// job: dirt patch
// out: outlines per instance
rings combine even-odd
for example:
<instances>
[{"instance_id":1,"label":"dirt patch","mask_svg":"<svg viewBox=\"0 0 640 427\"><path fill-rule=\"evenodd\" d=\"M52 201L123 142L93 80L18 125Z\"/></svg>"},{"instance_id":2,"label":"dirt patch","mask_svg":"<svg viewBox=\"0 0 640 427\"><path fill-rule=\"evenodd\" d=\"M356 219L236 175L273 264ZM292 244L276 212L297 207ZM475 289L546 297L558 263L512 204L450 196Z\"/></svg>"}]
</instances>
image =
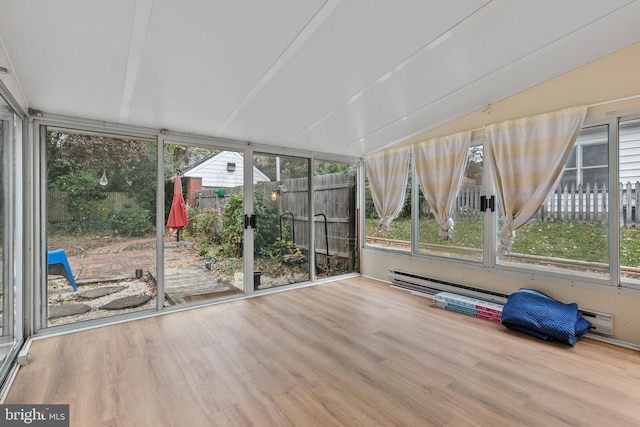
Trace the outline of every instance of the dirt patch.
<instances>
[{"instance_id":1,"label":"dirt patch","mask_svg":"<svg viewBox=\"0 0 640 427\"><path fill-rule=\"evenodd\" d=\"M48 247L50 250L60 248L64 248L68 256L72 256L76 255L116 243L123 243L132 239L110 234L103 235L99 234L68 235L56 233L50 233L47 238L48 240Z\"/></svg>"}]
</instances>

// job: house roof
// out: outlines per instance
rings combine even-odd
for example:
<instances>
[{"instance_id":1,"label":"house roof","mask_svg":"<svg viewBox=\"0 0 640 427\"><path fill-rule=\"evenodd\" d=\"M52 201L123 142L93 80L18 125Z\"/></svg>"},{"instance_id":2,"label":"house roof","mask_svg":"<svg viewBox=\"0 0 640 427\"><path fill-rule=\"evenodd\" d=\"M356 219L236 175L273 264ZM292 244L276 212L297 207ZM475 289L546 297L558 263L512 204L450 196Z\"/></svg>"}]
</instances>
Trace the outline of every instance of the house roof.
<instances>
[{"instance_id":1,"label":"house roof","mask_svg":"<svg viewBox=\"0 0 640 427\"><path fill-rule=\"evenodd\" d=\"M220 187L229 188L243 185L243 171L244 167L242 154L234 151L223 151L210 157L204 159L183 173L185 177L197 177L202 178L202 185L205 187ZM253 183L270 181L268 176L254 166L253 169ZM227 165L232 162L235 167L233 171L227 171Z\"/></svg>"},{"instance_id":2,"label":"house roof","mask_svg":"<svg viewBox=\"0 0 640 427\"><path fill-rule=\"evenodd\" d=\"M403 1L311 0L249 1L191 0L180 2L153 0L82 1L58 0L54 2L3 1L0 17L0 66L8 70L0 78L24 107L54 114L167 130L343 156L358 156L421 133L636 42L640 41L637 19L640 15L640 0L491 1L487 0L409 0Z\"/></svg>"}]
</instances>

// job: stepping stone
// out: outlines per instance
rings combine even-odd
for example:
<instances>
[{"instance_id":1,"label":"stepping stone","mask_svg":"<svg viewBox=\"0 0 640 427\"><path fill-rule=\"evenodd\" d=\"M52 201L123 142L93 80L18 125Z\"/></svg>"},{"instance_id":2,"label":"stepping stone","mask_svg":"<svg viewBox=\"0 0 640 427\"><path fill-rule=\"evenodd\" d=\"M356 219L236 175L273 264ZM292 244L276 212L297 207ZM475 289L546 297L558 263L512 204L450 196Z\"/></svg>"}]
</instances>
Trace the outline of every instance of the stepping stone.
<instances>
[{"instance_id":1,"label":"stepping stone","mask_svg":"<svg viewBox=\"0 0 640 427\"><path fill-rule=\"evenodd\" d=\"M56 306L50 306L48 319L52 319L74 315L82 314L87 312L91 310L91 307L88 305L80 303L76 304L68 304Z\"/></svg>"},{"instance_id":2,"label":"stepping stone","mask_svg":"<svg viewBox=\"0 0 640 427\"><path fill-rule=\"evenodd\" d=\"M126 288L126 286L108 286L104 287L100 287L88 290L78 294L77 296L82 298L89 299L95 299L101 297L118 292Z\"/></svg>"},{"instance_id":3,"label":"stepping stone","mask_svg":"<svg viewBox=\"0 0 640 427\"><path fill-rule=\"evenodd\" d=\"M129 308L134 308L143 305L151 299L151 295L139 295L135 296L130 296L114 300L98 308L108 310L119 310Z\"/></svg>"}]
</instances>

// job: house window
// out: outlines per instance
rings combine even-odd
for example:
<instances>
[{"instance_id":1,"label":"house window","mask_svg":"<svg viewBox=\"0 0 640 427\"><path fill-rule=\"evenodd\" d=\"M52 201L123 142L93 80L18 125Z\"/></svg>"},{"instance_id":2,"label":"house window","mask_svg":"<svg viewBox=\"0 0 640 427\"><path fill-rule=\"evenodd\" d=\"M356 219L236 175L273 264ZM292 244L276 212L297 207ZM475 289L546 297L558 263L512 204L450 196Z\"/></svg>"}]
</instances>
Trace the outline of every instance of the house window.
<instances>
[{"instance_id":1,"label":"house window","mask_svg":"<svg viewBox=\"0 0 640 427\"><path fill-rule=\"evenodd\" d=\"M550 193L540 209L526 224L516 231L516 238L510 255L498 260L498 264L523 267L548 272L566 272L600 278L609 278L609 245L608 222L610 211L608 180L609 173L608 160L608 124L600 126L583 128L566 163L558 185ZM502 228L502 220L499 219L498 229Z\"/></svg>"},{"instance_id":2,"label":"house window","mask_svg":"<svg viewBox=\"0 0 640 427\"><path fill-rule=\"evenodd\" d=\"M230 172L234 172L236 169L236 164L234 163L229 162L228 164L227 162L227 171Z\"/></svg>"},{"instance_id":3,"label":"house window","mask_svg":"<svg viewBox=\"0 0 640 427\"><path fill-rule=\"evenodd\" d=\"M583 129L578 138L563 171L559 184L561 189L566 188L570 190L579 186L585 187L588 185L591 189L595 186L601 187L608 184L608 129L605 125Z\"/></svg>"}]
</instances>

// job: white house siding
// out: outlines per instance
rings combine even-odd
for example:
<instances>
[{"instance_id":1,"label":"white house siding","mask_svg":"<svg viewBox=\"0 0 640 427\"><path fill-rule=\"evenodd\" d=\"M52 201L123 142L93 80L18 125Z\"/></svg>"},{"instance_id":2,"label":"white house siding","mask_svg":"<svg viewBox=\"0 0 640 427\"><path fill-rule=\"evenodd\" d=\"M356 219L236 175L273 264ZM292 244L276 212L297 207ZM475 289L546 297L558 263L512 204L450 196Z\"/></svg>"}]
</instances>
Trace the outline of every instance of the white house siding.
<instances>
[{"instance_id":1,"label":"white house siding","mask_svg":"<svg viewBox=\"0 0 640 427\"><path fill-rule=\"evenodd\" d=\"M620 135L619 140L619 182L625 185L629 182L633 184L640 180L640 119L631 121L621 122L619 130ZM576 141L576 146L581 146L593 144L608 144L608 126L595 126L597 127L586 128L582 130ZM598 182L598 185L606 184ZM582 183L584 186L588 183ZM593 186L595 183L589 183Z\"/></svg>"},{"instance_id":2,"label":"white house siding","mask_svg":"<svg viewBox=\"0 0 640 427\"><path fill-rule=\"evenodd\" d=\"M620 141L619 142L620 169L619 174L621 183L625 185L629 182L633 184L640 180L640 119L620 123L619 128Z\"/></svg>"},{"instance_id":3,"label":"white house siding","mask_svg":"<svg viewBox=\"0 0 640 427\"><path fill-rule=\"evenodd\" d=\"M559 219L576 219L600 222L607 220L608 205L606 200L609 189L603 193L603 185L608 187L608 183L596 182L583 183L582 196L578 189L565 188L558 193L555 188L545 202L542 209L539 213L540 217L550 216ZM624 213L630 215L624 219L625 224L632 220L632 209L635 210L636 201L640 195L635 194L638 187L635 184L640 182L640 119L619 123L619 181L622 186L622 191L619 196L621 205ZM608 143L608 129L606 125L583 129L575 145L601 144ZM635 218L635 213L633 213L634 222L640 220ZM585 190L588 183L589 191Z\"/></svg>"},{"instance_id":4,"label":"white house siding","mask_svg":"<svg viewBox=\"0 0 640 427\"><path fill-rule=\"evenodd\" d=\"M243 165L243 154L231 151L223 151L210 158L205 160L184 173L184 176L189 177L202 178L202 186L205 188L233 188L243 185L244 168ZM254 166L253 181L254 184L258 182L271 181L268 177ZM235 163L235 171L231 172L227 170L228 163Z\"/></svg>"}]
</instances>

